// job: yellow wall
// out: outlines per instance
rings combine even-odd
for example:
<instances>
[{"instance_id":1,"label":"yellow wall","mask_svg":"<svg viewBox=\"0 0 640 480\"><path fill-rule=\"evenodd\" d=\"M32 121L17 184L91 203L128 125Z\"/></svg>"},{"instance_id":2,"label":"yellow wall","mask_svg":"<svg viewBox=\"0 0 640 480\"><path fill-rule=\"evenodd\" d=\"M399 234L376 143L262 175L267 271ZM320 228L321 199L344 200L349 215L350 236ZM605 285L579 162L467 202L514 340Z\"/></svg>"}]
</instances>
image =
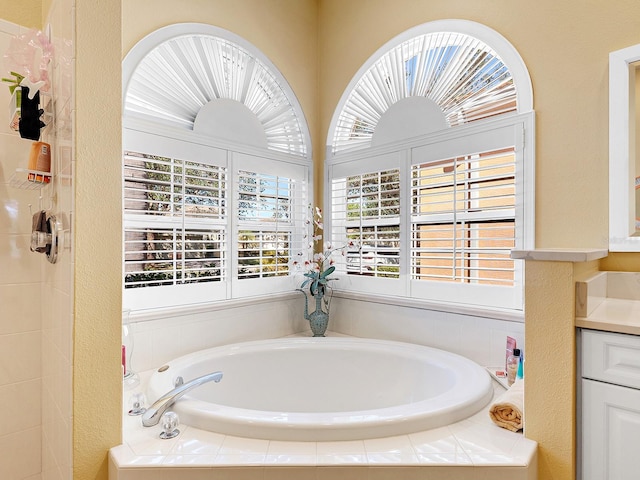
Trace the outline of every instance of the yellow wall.
<instances>
[{"instance_id":1,"label":"yellow wall","mask_svg":"<svg viewBox=\"0 0 640 480\"><path fill-rule=\"evenodd\" d=\"M434 0L430 1L404 0L321 0L320 5L320 36L319 67L321 91L320 114L321 141L325 141L332 114L346 86L363 62L384 43L408 28L436 19L459 18L480 22L499 32L513 44L525 61L532 79L535 109L537 113L537 140L536 247L607 247L608 109L608 52L640 42L637 19L640 15L640 1L620 0L615 2L572 0L541 0L534 3L517 0L495 0L487 3L470 0Z\"/></svg>"},{"instance_id":2,"label":"yellow wall","mask_svg":"<svg viewBox=\"0 0 640 480\"><path fill-rule=\"evenodd\" d=\"M640 271L640 254L634 253L610 253L609 256L600 261L600 270L607 271L605 270L616 271L632 271L636 272Z\"/></svg>"},{"instance_id":3,"label":"yellow wall","mask_svg":"<svg viewBox=\"0 0 640 480\"><path fill-rule=\"evenodd\" d=\"M537 118L536 238L537 247L586 247L607 246L607 127L608 115L607 84L608 52L639 42L640 1L618 0L614 3L578 0L541 0L533 4L520 1L426 0L209 0L123 0L122 29L118 2L77 2L77 95L76 286L74 358L74 454L76 478L106 478L106 449L120 442L120 368L117 353L120 340L119 271L110 267L120 262L120 161L120 60L140 38L163 25L185 21L204 21L230 30L256 45L282 71L300 101L311 130L315 158L321 160L333 110L351 78L373 52L396 35L413 26L436 19L461 18L480 22L502 33L521 54L531 74ZM527 391L527 403L531 408L527 434L541 442L540 479L570 479L574 468L571 462L573 423L566 419L574 395L572 365L575 349L572 337L573 282L584 267L552 262L530 262L527 271L527 380L537 388ZM35 0L2 1L1 18L29 27L41 27L43 6L52 2ZM640 254L613 254L600 262L600 269L640 271ZM561 408L548 417L549 399L558 398L558 391L564 396ZM315 178L322 179L321 166L318 161Z\"/></svg>"},{"instance_id":4,"label":"yellow wall","mask_svg":"<svg viewBox=\"0 0 640 480\"><path fill-rule=\"evenodd\" d=\"M0 18L7 21L23 26L33 28L42 28L42 19L43 9L42 0L0 0ZM5 52L0 52L2 55ZM0 60L0 65L3 63Z\"/></svg>"},{"instance_id":5,"label":"yellow wall","mask_svg":"<svg viewBox=\"0 0 640 480\"><path fill-rule=\"evenodd\" d=\"M538 247L601 247L607 244L607 52L640 42L637 20L640 16L640 3L635 0L602 1L566 0L541 0L534 3L515 0L480 2L473 0L320 0L316 18L316 2L291 0L184 0L123 0L123 47L119 46L120 24L118 4L104 0L96 5L78 1L77 129L78 141L76 295L74 444L77 478L104 478L106 448L118 442L120 421L114 398L120 398L117 353L119 338L119 280L108 267L119 263L119 231L104 229L98 218L119 226L119 75L120 57L145 35L163 25L184 21L203 21L226 28L246 38L270 58L289 81L304 110L311 129L315 158L321 158L331 117L343 90L363 62L382 44L408 28L434 19L463 18L480 22L502 33L521 54L532 76L537 122L537 154L536 221ZM561 393L573 398L573 374L564 372L548 384L543 374L572 368L574 345L571 335L572 270L568 264L543 263L527 272L527 309L527 342L529 369L527 374L538 378L533 404ZM573 444L562 446L575 427L568 418L550 422L542 415L533 433L542 440L541 479L570 479L573 468L570 457ZM546 307L550 278L563 295ZM565 352L532 360L534 345L541 347L554 341L540 353ZM98 276L104 267L107 276ZM636 254L630 258L638 266Z\"/></svg>"},{"instance_id":6,"label":"yellow wall","mask_svg":"<svg viewBox=\"0 0 640 480\"><path fill-rule=\"evenodd\" d=\"M575 450L575 354L573 264L566 262L543 262L527 261L525 270L526 296L525 352L526 356L525 401L526 408L525 433L528 438L534 439L539 442L538 459L539 479L570 480L575 478L574 454Z\"/></svg>"},{"instance_id":7,"label":"yellow wall","mask_svg":"<svg viewBox=\"0 0 640 480\"><path fill-rule=\"evenodd\" d=\"M121 4L110 0L100 0L95 2L76 1L75 123L76 127L75 156L75 235L74 239L75 257L73 394L73 451L75 479L107 479L107 449L121 442L121 421L122 375L120 358L121 330L121 213Z\"/></svg>"},{"instance_id":8,"label":"yellow wall","mask_svg":"<svg viewBox=\"0 0 640 480\"><path fill-rule=\"evenodd\" d=\"M608 247L608 52L640 42L637 20L640 16L640 2L633 0L606 2L575 0L542 0L534 3L509 0L482 2L471 0L434 0L429 2L412 0L320 0L319 5L320 141L325 143L333 113L346 87L362 64L381 46L400 33L414 26L433 20L456 18L479 22L496 30L514 45L525 62L532 80L536 120L536 247ZM563 262L526 262L526 301L525 348L527 353L526 394L527 416L526 435L539 442L539 478L547 480L572 480L575 476L575 368L574 281L598 267L598 262L574 264ZM615 254L600 262L601 269L640 270L640 254Z\"/></svg>"}]
</instances>

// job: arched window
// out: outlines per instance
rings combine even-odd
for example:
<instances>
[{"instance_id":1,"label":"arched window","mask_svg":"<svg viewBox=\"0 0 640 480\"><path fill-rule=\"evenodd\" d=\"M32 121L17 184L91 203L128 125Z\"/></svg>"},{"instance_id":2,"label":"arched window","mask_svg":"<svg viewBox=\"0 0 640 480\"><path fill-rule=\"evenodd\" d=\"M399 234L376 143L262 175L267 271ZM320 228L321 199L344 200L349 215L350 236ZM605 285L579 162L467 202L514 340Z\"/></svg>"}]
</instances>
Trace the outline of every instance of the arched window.
<instances>
[{"instance_id":1,"label":"arched window","mask_svg":"<svg viewBox=\"0 0 640 480\"><path fill-rule=\"evenodd\" d=\"M511 309L522 309L523 266L509 257L513 248L531 248L533 241L534 126L531 85L525 66L514 48L495 31L474 22L447 20L421 25L391 40L374 54L354 77L336 109L329 132L327 168L331 184L328 188L332 242L356 241L362 246L358 252L349 252L340 265L342 279L334 285L342 290Z\"/></svg>"},{"instance_id":2,"label":"arched window","mask_svg":"<svg viewBox=\"0 0 640 480\"><path fill-rule=\"evenodd\" d=\"M176 24L156 31L139 42L123 61L123 97L124 287L123 304L125 308L138 309L199 303L290 290L289 271L291 252L301 250L309 193L308 188L311 168L309 132L298 102L283 76L258 49L234 34L212 26L199 24Z\"/></svg>"}]
</instances>

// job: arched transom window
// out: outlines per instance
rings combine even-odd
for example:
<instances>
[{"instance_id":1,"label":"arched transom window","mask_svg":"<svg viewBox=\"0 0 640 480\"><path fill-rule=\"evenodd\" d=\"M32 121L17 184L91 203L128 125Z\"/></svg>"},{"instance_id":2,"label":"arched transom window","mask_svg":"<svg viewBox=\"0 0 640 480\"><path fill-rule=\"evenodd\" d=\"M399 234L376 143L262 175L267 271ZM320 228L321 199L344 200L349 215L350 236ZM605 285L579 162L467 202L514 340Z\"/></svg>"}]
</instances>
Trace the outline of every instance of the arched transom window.
<instances>
[{"instance_id":1,"label":"arched transom window","mask_svg":"<svg viewBox=\"0 0 640 480\"><path fill-rule=\"evenodd\" d=\"M484 42L467 34L447 31L441 31L418 35L399 44L380 57L360 76L339 113L332 143L333 153L384 143L385 139L380 122L392 123L397 120L406 125L393 111L399 105L412 103L404 108L403 115L410 108L417 114L408 133L422 134L467 123L516 110L516 92L511 72L496 52Z\"/></svg>"},{"instance_id":2,"label":"arched transom window","mask_svg":"<svg viewBox=\"0 0 640 480\"><path fill-rule=\"evenodd\" d=\"M173 36L153 48L136 64L128 82L124 104L125 115L151 118L156 122L229 140L236 140L277 151L306 157L309 150L309 140L304 130L302 113L286 81L265 57L261 56L244 41L226 32L225 37L208 32L198 25L183 24L189 33ZM250 134L237 132L240 126L244 129L250 128Z\"/></svg>"}]
</instances>

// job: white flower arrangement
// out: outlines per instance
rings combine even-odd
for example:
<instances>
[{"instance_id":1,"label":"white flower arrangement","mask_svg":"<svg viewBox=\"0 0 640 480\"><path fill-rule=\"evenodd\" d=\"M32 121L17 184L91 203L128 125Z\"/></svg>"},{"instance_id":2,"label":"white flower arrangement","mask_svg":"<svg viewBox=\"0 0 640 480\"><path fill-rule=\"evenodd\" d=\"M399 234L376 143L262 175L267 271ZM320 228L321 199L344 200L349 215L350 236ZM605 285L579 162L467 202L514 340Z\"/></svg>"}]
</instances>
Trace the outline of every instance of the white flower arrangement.
<instances>
[{"instance_id":1,"label":"white flower arrangement","mask_svg":"<svg viewBox=\"0 0 640 480\"><path fill-rule=\"evenodd\" d=\"M337 279L328 277L335 271L333 255L340 251L342 256L346 255L346 249L357 247L354 242L349 242L343 246L335 247L329 242L324 242L322 252L315 252L315 245L324 239L321 233L325 227L322 221L322 210L318 207L313 207L309 204L310 217L306 222L307 227L313 225L314 235L311 236L307 244L307 252L299 252L293 263L294 268L299 269L304 269L304 275L305 279L300 286L299 291L309 286L309 291L312 296L319 295L324 296L329 286L329 282ZM304 261L300 260L305 256L307 257Z\"/></svg>"}]
</instances>

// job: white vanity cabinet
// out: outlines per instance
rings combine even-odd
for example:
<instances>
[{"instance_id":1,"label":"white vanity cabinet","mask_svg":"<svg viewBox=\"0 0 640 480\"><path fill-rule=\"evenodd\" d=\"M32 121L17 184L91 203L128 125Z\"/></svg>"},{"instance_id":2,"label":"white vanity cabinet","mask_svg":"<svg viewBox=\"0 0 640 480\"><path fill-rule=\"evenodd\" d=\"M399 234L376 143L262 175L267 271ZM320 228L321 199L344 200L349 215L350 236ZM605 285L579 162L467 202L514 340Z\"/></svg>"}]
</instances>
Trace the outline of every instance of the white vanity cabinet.
<instances>
[{"instance_id":1,"label":"white vanity cabinet","mask_svg":"<svg viewBox=\"0 0 640 480\"><path fill-rule=\"evenodd\" d=\"M580 334L580 411L580 431L581 465L582 480L638 480L640 476L640 336L592 330L582 330Z\"/></svg>"}]
</instances>

